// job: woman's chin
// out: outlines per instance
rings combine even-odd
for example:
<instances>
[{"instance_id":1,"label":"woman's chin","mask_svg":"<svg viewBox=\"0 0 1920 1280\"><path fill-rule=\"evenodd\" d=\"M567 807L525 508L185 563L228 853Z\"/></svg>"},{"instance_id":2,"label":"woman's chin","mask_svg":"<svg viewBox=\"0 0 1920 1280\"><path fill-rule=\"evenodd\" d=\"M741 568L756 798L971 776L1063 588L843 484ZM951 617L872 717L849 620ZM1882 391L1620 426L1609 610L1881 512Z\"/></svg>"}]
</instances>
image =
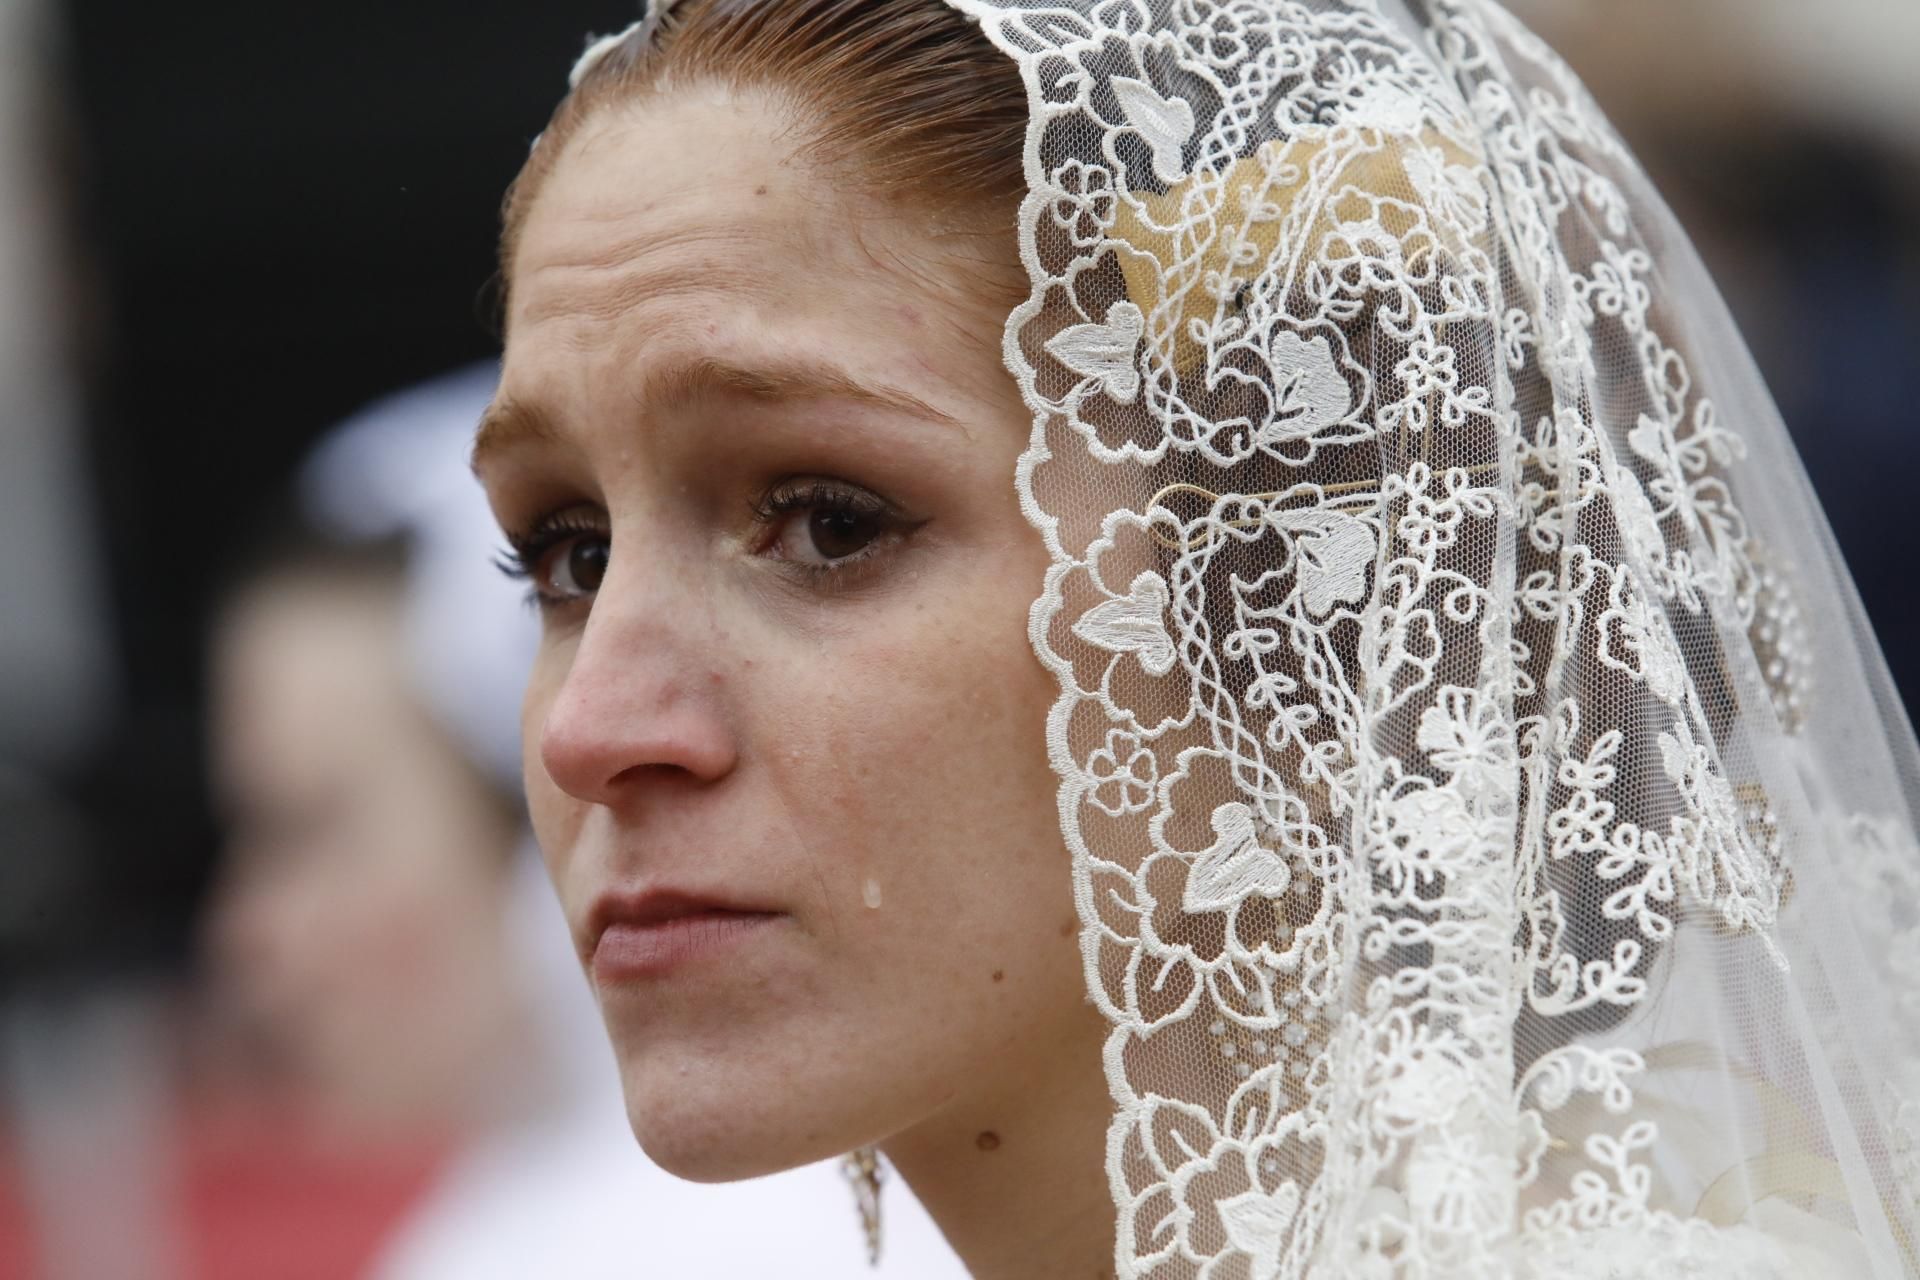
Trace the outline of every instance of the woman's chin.
<instances>
[{"instance_id":1,"label":"woman's chin","mask_svg":"<svg viewBox=\"0 0 1920 1280\"><path fill-rule=\"evenodd\" d=\"M637 1096L628 1091L629 1124L640 1146L655 1165L678 1178L701 1183L719 1183L758 1178L839 1154L841 1149L818 1133L787 1132L776 1116L750 1115L737 1096L703 1099L687 1096L663 1100L656 1095Z\"/></svg>"}]
</instances>

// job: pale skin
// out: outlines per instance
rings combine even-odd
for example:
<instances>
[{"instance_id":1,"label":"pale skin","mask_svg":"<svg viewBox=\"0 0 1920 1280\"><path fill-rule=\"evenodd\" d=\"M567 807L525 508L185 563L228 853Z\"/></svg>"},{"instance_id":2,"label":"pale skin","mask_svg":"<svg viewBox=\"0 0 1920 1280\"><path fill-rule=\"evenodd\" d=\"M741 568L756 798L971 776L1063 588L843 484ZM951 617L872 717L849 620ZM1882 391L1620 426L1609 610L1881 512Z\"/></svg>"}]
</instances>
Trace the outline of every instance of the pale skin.
<instances>
[{"instance_id":1,"label":"pale skin","mask_svg":"<svg viewBox=\"0 0 1920 1280\"><path fill-rule=\"evenodd\" d=\"M1017 504L1012 477L1031 422L997 350L1011 294L1012 235L963 234L801 156L805 124L767 98L698 86L604 111L572 139L532 205L512 263L503 389L476 448L476 466L504 529L521 542L543 601L544 639L524 707L525 772L535 829L590 976L595 897L663 886L725 898L773 916L724 951L643 981L596 981L637 1137L666 1169L701 1181L749 1177L877 1144L913 1187L978 1278L1109 1275L1114 1214L1102 1170L1109 1102L1099 1057L1106 1024L1086 1001L1070 877L1042 735L1055 685L1034 658L1025 629L1047 556Z\"/></svg>"}]
</instances>

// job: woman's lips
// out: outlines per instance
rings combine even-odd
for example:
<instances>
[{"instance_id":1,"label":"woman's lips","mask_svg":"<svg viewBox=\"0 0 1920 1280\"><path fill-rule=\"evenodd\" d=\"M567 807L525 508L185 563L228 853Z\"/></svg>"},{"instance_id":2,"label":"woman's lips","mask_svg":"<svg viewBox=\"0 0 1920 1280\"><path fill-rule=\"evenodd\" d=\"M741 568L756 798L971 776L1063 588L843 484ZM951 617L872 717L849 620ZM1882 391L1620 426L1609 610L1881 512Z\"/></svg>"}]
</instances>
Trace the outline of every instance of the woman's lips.
<instances>
[{"instance_id":1,"label":"woman's lips","mask_svg":"<svg viewBox=\"0 0 1920 1280\"><path fill-rule=\"evenodd\" d=\"M713 903L663 894L625 900L611 900L594 912L597 931L590 959L594 981L599 985L654 979L726 951L780 917L779 913L721 906Z\"/></svg>"}]
</instances>

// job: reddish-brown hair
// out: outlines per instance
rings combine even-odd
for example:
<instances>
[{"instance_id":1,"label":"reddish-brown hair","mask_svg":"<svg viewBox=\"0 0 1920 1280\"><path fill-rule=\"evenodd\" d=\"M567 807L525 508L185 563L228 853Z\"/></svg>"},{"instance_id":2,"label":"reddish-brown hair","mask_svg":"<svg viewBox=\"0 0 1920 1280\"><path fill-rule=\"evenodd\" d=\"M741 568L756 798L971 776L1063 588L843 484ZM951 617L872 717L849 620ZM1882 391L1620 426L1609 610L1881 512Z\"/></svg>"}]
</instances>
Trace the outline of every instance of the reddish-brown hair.
<instances>
[{"instance_id":1,"label":"reddish-brown hair","mask_svg":"<svg viewBox=\"0 0 1920 1280\"><path fill-rule=\"evenodd\" d=\"M941 0L681 0L650 32L636 31L597 61L561 103L505 199L501 251L502 279L510 277L513 252L531 204L570 139L594 112L704 81L736 90L766 92L793 106L804 127L798 135L804 158L862 177L874 191L950 217L985 216L1010 228L1024 183L1022 156L1027 116L1026 94L1014 61L994 47L974 23Z\"/></svg>"}]
</instances>

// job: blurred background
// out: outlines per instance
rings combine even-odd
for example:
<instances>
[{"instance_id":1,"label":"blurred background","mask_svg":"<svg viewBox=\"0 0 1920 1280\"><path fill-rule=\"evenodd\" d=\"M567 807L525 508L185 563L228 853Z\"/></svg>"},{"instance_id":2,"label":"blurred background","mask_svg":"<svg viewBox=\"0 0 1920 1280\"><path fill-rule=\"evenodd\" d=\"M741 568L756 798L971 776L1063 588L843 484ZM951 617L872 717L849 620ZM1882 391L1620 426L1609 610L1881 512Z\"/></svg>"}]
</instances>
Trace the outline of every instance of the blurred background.
<instances>
[{"instance_id":1,"label":"blurred background","mask_svg":"<svg viewBox=\"0 0 1920 1280\"><path fill-rule=\"evenodd\" d=\"M585 32L625 25L630 2L247 5L217 1L159 6L116 0L0 0L0 1060L0 1277L327 1277L365 1274L424 1212L477 1128L509 1112L505 1085L435 1106L408 1080L407 1048L476 1054L500 1010L463 1009L411 1040L397 1010L366 1009L393 949L324 990L325 940L299 954L263 955L240 935L326 889L279 870L245 876L215 870L235 826L289 867L322 837L289 831L294 787L349 786L338 778L216 780L211 641L222 631L236 671L300 621L261 604L229 624L214 621L296 462L323 430L379 395L494 353L486 300L498 199L554 101ZM359 890L391 913L404 893L479 892L512 857L512 830L492 819L493 869L440 869L402 889L361 880ZM283 656L282 671L233 678L326 690L329 660ZM381 657L378 609L337 650ZM440 962L499 943L427 939ZM395 1059L355 1071L339 1065L384 1047ZM331 1011L272 1009L299 994ZM362 935L334 939L341 967ZM236 710L259 721L300 710ZM256 747L273 724L238 730Z\"/></svg>"},{"instance_id":2,"label":"blurred background","mask_svg":"<svg viewBox=\"0 0 1920 1280\"><path fill-rule=\"evenodd\" d=\"M555 0L539 5L457 3L159 6L123 0L0 0L0 1280L366 1275L438 1184L474 1117L410 1104L391 1079L321 1087L276 1049L232 970L290 962L247 951L228 847L260 826L231 767L234 707L255 705L222 684L262 653L298 666L273 636L301 631L261 586L263 512L294 503L294 467L327 429L382 395L493 356L490 282L498 200L555 100L585 33L624 26L633 0ZM1515 7L1566 53L1633 144L1713 268L1797 439L1906 699L1920 698L1920 610L1911 478L1920 463L1920 75L1920 6L1886 0L1516 0ZM382 653L377 589L356 642ZM294 668L283 683L312 692L328 676ZM473 1011L465 1034L483 1037L498 1011Z\"/></svg>"}]
</instances>

